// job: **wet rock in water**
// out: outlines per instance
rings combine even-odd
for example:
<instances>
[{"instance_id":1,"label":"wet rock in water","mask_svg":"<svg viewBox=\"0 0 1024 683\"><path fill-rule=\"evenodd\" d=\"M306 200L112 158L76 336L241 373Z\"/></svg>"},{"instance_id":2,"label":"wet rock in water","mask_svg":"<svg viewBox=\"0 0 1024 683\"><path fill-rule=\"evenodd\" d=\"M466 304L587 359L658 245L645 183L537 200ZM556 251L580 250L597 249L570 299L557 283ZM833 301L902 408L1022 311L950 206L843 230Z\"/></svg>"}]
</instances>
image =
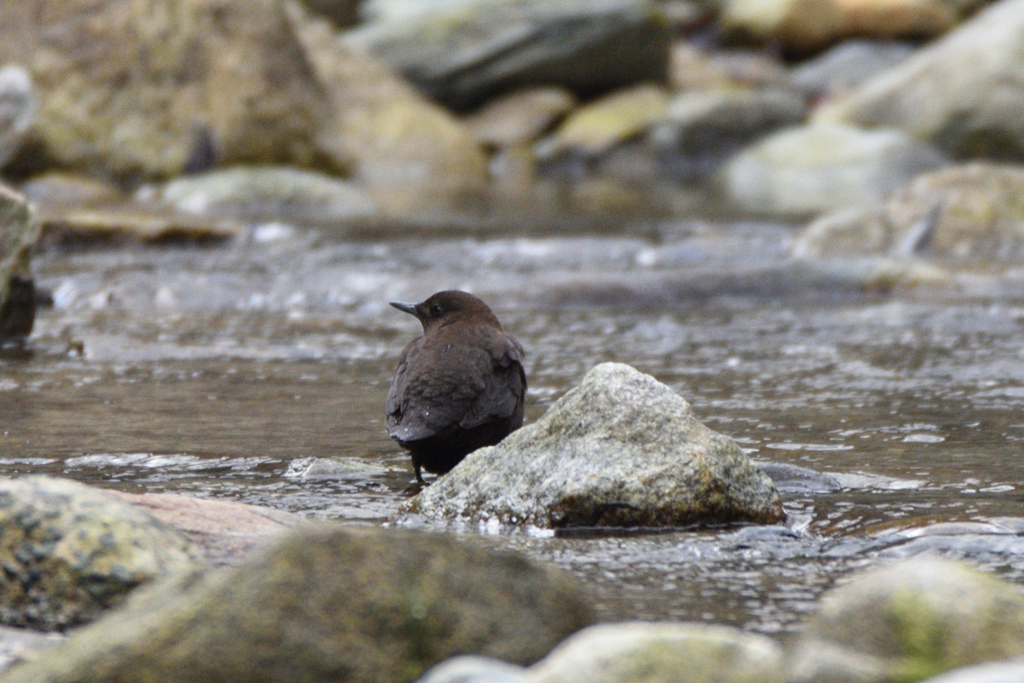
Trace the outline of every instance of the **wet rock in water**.
<instances>
[{"instance_id":1,"label":"wet rock in water","mask_svg":"<svg viewBox=\"0 0 1024 683\"><path fill-rule=\"evenodd\" d=\"M39 228L24 197L0 183L0 343L26 338L32 331L35 315L35 287L30 268L31 253L39 237Z\"/></svg>"},{"instance_id":2,"label":"wet rock in water","mask_svg":"<svg viewBox=\"0 0 1024 683\"><path fill-rule=\"evenodd\" d=\"M190 214L223 215L245 218L275 217L285 220L328 222L372 215L376 214L376 206L362 191L351 183L314 172L284 167L236 167L177 179L169 182L158 190L159 199L177 211Z\"/></svg>"},{"instance_id":3,"label":"wet rock in water","mask_svg":"<svg viewBox=\"0 0 1024 683\"><path fill-rule=\"evenodd\" d=\"M922 49L904 63L871 79L852 92L816 112L815 120L846 122L869 127L892 127L902 129L920 140L927 140L957 157L1014 160L1024 159L1024 119L1019 115L1024 106L1024 89L1019 84L1024 64L1024 0L1003 0L984 10L949 34Z\"/></svg>"},{"instance_id":4,"label":"wet rock in water","mask_svg":"<svg viewBox=\"0 0 1024 683\"><path fill-rule=\"evenodd\" d=\"M0 169L4 166L20 147L28 130L35 118L37 104L31 77L23 67L10 65L0 69Z\"/></svg>"},{"instance_id":5,"label":"wet rock in water","mask_svg":"<svg viewBox=\"0 0 1024 683\"><path fill-rule=\"evenodd\" d=\"M129 206L116 208L85 208L81 209L52 207L40 211L38 219L42 232L41 243L46 246L63 245L102 245L139 243L152 244L185 243L200 245L220 244L244 233L244 226L227 219L213 219L209 217L175 214L170 211L152 211Z\"/></svg>"},{"instance_id":6,"label":"wet rock in water","mask_svg":"<svg viewBox=\"0 0 1024 683\"><path fill-rule=\"evenodd\" d=\"M585 158L593 158L607 152L617 145L639 135L656 123L664 119L669 97L664 89L655 85L646 84L613 93L579 108L570 115L550 137L537 144L536 153L539 158L548 160L561 156L569 155Z\"/></svg>"},{"instance_id":7,"label":"wet rock in water","mask_svg":"<svg viewBox=\"0 0 1024 683\"><path fill-rule=\"evenodd\" d=\"M306 519L298 515L279 510L236 502L202 499L177 494L163 493L133 494L107 489L104 494L141 508L158 520L177 530L197 548L208 561L217 564L236 564L246 555L279 535L305 523Z\"/></svg>"},{"instance_id":8,"label":"wet rock in water","mask_svg":"<svg viewBox=\"0 0 1024 683\"><path fill-rule=\"evenodd\" d=\"M536 141L575 106L577 100L570 91L564 88L551 86L526 89L495 98L476 111L464 118L463 123L468 126L478 141L493 148L502 148L520 146Z\"/></svg>"},{"instance_id":9,"label":"wet rock in water","mask_svg":"<svg viewBox=\"0 0 1024 683\"><path fill-rule=\"evenodd\" d=\"M662 622L629 622L593 626L571 637L529 670L535 683L639 683L659 681L677 681L681 683L780 683L784 680L781 647L765 636L746 633L731 627L702 624Z\"/></svg>"},{"instance_id":10,"label":"wet rock in water","mask_svg":"<svg viewBox=\"0 0 1024 683\"><path fill-rule=\"evenodd\" d=\"M846 41L821 55L805 62L793 69L790 82L810 98L828 98L843 95L869 79L900 64L913 54L916 48L912 44L899 42L860 39Z\"/></svg>"},{"instance_id":11,"label":"wet rock in water","mask_svg":"<svg viewBox=\"0 0 1024 683\"><path fill-rule=\"evenodd\" d=\"M574 579L556 570L542 568L516 554L491 551L452 536L324 525L295 533L238 567L179 576L134 595L124 608L77 632L41 659L13 670L4 683L28 681L112 683L145 680L189 683L261 681L283 683L413 681L433 665L454 655L474 653L522 664L535 662L559 641L593 620Z\"/></svg>"},{"instance_id":12,"label":"wet rock in water","mask_svg":"<svg viewBox=\"0 0 1024 683\"><path fill-rule=\"evenodd\" d=\"M944 163L944 157L936 150L897 130L866 130L838 124L818 124L784 130L739 153L723 167L721 181L727 195L740 208L757 214L787 217L812 214L844 208L880 206L889 194L920 174Z\"/></svg>"},{"instance_id":13,"label":"wet rock in water","mask_svg":"<svg viewBox=\"0 0 1024 683\"><path fill-rule=\"evenodd\" d=\"M511 665L499 660L475 656L460 656L445 661L428 671L417 683L533 683L534 679L524 668Z\"/></svg>"},{"instance_id":14,"label":"wet rock in water","mask_svg":"<svg viewBox=\"0 0 1024 683\"><path fill-rule=\"evenodd\" d=\"M816 494L829 493L841 490L843 486L834 476L808 468L782 463L760 462L756 465L771 479L777 490L781 493L812 493Z\"/></svg>"},{"instance_id":15,"label":"wet rock in water","mask_svg":"<svg viewBox=\"0 0 1024 683\"><path fill-rule=\"evenodd\" d=\"M362 52L339 40L325 22L309 20L294 3L287 7L289 19L318 83L335 112L321 137L332 158L349 159L354 167L352 176L372 198L381 210L405 218L410 214L457 210L486 190L487 162L485 154L467 129L445 110L420 96L406 82Z\"/></svg>"},{"instance_id":16,"label":"wet rock in water","mask_svg":"<svg viewBox=\"0 0 1024 683\"><path fill-rule=\"evenodd\" d=\"M699 177L711 172L722 162L745 145L780 128L795 125L803 121L807 113L807 103L800 93L792 90L770 89L759 90L729 89L731 90L686 92L675 97L668 106L665 122L659 124L651 130L651 140L674 175L686 178Z\"/></svg>"},{"instance_id":17,"label":"wet rock in water","mask_svg":"<svg viewBox=\"0 0 1024 683\"><path fill-rule=\"evenodd\" d=\"M102 492L71 481L33 475L19 480L0 480L0 558L6 577L0 584L0 622L46 630L60 630L90 621L123 599L137 587L158 577L202 565L199 554L183 536L138 508L114 500Z\"/></svg>"},{"instance_id":18,"label":"wet rock in water","mask_svg":"<svg viewBox=\"0 0 1024 683\"><path fill-rule=\"evenodd\" d=\"M955 26L959 18L957 4L943 0L890 0L884 3L873 0L783 0L776 2L764 2L760 0L727 0L719 20L726 35L731 39L759 43L775 43L789 55L804 55L824 48L843 39L853 37L888 38L916 38L937 36Z\"/></svg>"},{"instance_id":19,"label":"wet rock in water","mask_svg":"<svg viewBox=\"0 0 1024 683\"><path fill-rule=\"evenodd\" d=\"M780 500L770 480L743 453L734 441L705 427L694 416L688 403L668 387L627 365L606 362L592 369L579 385L556 402L539 420L518 430L497 445L470 453L457 467L401 507L399 520L415 514L436 521L530 525L542 528L582 526L640 527L742 522L772 523L783 520Z\"/></svg>"},{"instance_id":20,"label":"wet rock in water","mask_svg":"<svg viewBox=\"0 0 1024 683\"><path fill-rule=\"evenodd\" d=\"M829 214L809 225L794 244L795 254L806 256L840 256L854 254L886 254L895 258L921 257L956 266L985 266L1024 263L1024 166L981 163L971 163L924 174L892 195L880 211Z\"/></svg>"},{"instance_id":21,"label":"wet rock in water","mask_svg":"<svg viewBox=\"0 0 1024 683\"><path fill-rule=\"evenodd\" d=\"M960 668L928 679L922 683L1018 683L1024 679L1024 658L1016 658L1014 659Z\"/></svg>"},{"instance_id":22,"label":"wet rock in water","mask_svg":"<svg viewBox=\"0 0 1024 683\"><path fill-rule=\"evenodd\" d=\"M466 110L498 94L533 85L560 85L586 97L646 81L666 82L671 30L654 4L643 0L613 0L596 4L582 0L525 0L521 2L492 2L484 1L445 6L401 21L380 22L350 33L344 40L371 53L408 77L423 93L456 110Z\"/></svg>"},{"instance_id":23,"label":"wet rock in water","mask_svg":"<svg viewBox=\"0 0 1024 683\"><path fill-rule=\"evenodd\" d=\"M788 681L795 683L818 681L914 681L969 664L1024 654L1024 598L1015 586L962 564L942 559L914 560L867 572L822 597L818 613L809 621L790 654Z\"/></svg>"}]
</instances>

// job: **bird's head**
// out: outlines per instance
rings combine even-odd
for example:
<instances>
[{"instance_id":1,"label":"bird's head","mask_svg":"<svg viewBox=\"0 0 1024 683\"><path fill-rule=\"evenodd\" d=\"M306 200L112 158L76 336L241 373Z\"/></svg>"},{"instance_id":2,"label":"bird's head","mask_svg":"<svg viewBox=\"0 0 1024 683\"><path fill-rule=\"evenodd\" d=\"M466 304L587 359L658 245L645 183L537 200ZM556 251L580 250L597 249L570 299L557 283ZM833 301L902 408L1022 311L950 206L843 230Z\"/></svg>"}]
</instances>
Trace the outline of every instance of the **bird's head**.
<instances>
[{"instance_id":1,"label":"bird's head","mask_svg":"<svg viewBox=\"0 0 1024 683\"><path fill-rule=\"evenodd\" d=\"M435 293L423 302L416 304L397 302L390 302L393 307L415 316L422 323L425 334L444 326L458 322L464 322L489 325L501 329L500 323L487 304L477 297L465 292L452 290Z\"/></svg>"}]
</instances>

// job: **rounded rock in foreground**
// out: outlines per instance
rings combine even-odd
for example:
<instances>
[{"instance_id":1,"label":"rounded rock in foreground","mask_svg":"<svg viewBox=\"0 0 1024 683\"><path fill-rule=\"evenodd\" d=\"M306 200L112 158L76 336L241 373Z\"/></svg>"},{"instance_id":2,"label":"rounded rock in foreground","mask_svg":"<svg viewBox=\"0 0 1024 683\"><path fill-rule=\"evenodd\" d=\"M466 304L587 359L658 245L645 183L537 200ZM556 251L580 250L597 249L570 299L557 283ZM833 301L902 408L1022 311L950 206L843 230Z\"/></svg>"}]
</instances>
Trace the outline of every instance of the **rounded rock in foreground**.
<instances>
[{"instance_id":1,"label":"rounded rock in foreground","mask_svg":"<svg viewBox=\"0 0 1024 683\"><path fill-rule=\"evenodd\" d=\"M543 527L664 527L741 522L773 523L784 519L780 499L770 479L752 463L733 440L704 426L695 418L688 403L667 386L627 365L607 362L588 372L581 384L557 401L542 418L510 435L498 445L470 453L460 464L402 507L399 522L418 514L432 521Z\"/></svg>"},{"instance_id":2,"label":"rounded rock in foreground","mask_svg":"<svg viewBox=\"0 0 1024 683\"><path fill-rule=\"evenodd\" d=\"M820 681L917 681L957 667L1024 654L1024 598L1014 586L962 564L943 560L914 560L870 571L826 595L790 655L790 683L808 683Z\"/></svg>"},{"instance_id":3,"label":"rounded rock in foreground","mask_svg":"<svg viewBox=\"0 0 1024 683\"><path fill-rule=\"evenodd\" d=\"M39 476L0 481L0 564L4 568L5 580L0 583L0 623L50 630L60 630L90 621L105 610L121 601L136 587L157 577L203 564L197 551L180 534L137 507L120 502L100 491L72 481Z\"/></svg>"}]
</instances>

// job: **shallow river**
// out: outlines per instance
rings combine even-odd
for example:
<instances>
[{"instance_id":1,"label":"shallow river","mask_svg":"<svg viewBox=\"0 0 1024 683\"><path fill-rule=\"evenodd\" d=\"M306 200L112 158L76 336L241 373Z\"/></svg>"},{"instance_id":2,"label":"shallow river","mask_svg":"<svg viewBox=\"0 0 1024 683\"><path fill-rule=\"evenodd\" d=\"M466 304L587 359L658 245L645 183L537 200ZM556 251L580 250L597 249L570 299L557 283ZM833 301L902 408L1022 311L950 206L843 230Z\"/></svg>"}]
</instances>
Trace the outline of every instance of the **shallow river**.
<instances>
[{"instance_id":1,"label":"shallow river","mask_svg":"<svg viewBox=\"0 0 1024 683\"><path fill-rule=\"evenodd\" d=\"M970 558L990 570L1024 582L1024 334L1024 302L1011 299L889 298L859 294L847 287L763 274L765 266L786 272L790 228L770 225L644 224L588 235L562 230L562 236L509 239L454 228L429 237L410 230L371 231L358 237L273 223L251 228L243 240L216 247L135 247L46 251L35 260L39 283L53 291L55 307L40 312L30 354L11 352L0 358L0 475L47 473L131 491L170 491L249 502L352 523L382 523L408 495L412 474L408 458L384 435L382 407L397 354L418 331L417 321L387 306L388 300L418 300L443 287L471 289L485 297L528 351L528 420L534 419L599 361L627 362L679 390L709 426L734 437L758 462L794 464L835 476L780 484L789 518L786 526L673 531L669 533L533 537L522 534L491 536L489 541L569 568L592 588L602 619L667 618L729 623L768 633L794 631L822 591L860 566L921 553Z\"/></svg>"}]
</instances>

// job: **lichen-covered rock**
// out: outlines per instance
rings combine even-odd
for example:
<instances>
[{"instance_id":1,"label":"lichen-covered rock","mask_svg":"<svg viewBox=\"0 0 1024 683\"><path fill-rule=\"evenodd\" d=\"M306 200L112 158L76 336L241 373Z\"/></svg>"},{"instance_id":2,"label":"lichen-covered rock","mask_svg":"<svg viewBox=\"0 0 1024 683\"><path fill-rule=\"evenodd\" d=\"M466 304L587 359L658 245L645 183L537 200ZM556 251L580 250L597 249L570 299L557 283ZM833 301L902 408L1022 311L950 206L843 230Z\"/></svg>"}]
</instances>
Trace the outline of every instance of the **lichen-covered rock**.
<instances>
[{"instance_id":1,"label":"lichen-covered rock","mask_svg":"<svg viewBox=\"0 0 1024 683\"><path fill-rule=\"evenodd\" d=\"M942 164L945 158L933 148L897 130L864 130L852 126L833 124L817 124L783 130L759 142L739 153L722 168L722 183L726 193L734 203L744 210L763 215L789 216L813 214L843 208L880 206L891 192L904 185L919 174Z\"/></svg>"},{"instance_id":2,"label":"lichen-covered rock","mask_svg":"<svg viewBox=\"0 0 1024 683\"><path fill-rule=\"evenodd\" d=\"M497 445L473 452L451 471L404 505L399 515L418 514L437 521L495 522L505 525L531 525L542 528L577 526L681 526L699 523L776 522L784 519L780 500L771 480L752 463L733 440L706 427L697 420L687 402L670 388L627 365L606 362L592 369L578 386L561 398L536 422L519 429Z\"/></svg>"},{"instance_id":3,"label":"lichen-covered rock","mask_svg":"<svg viewBox=\"0 0 1024 683\"><path fill-rule=\"evenodd\" d=\"M201 565L199 554L182 536L144 511L111 498L101 492L73 481L36 476L15 480L0 480L0 562L5 576L0 585L0 623L50 630L58 630L88 622L123 599L135 588L160 576Z\"/></svg>"},{"instance_id":4,"label":"lichen-covered rock","mask_svg":"<svg viewBox=\"0 0 1024 683\"><path fill-rule=\"evenodd\" d=\"M242 217L281 217L285 220L318 221L334 221L376 214L376 206L359 188L348 182L313 172L284 167L235 167L176 179L164 185L159 191L160 200L181 212L195 214L228 215Z\"/></svg>"},{"instance_id":5,"label":"lichen-covered rock","mask_svg":"<svg viewBox=\"0 0 1024 683\"><path fill-rule=\"evenodd\" d=\"M819 681L896 682L921 680L955 667L1024 654L1024 598L1016 587L959 563L943 560L915 560L870 571L823 596L818 613L810 620L790 655L788 680L792 683L810 683Z\"/></svg>"},{"instance_id":6,"label":"lichen-covered rock","mask_svg":"<svg viewBox=\"0 0 1024 683\"><path fill-rule=\"evenodd\" d=\"M23 67L10 65L0 69L0 169L4 166L21 145L26 134L35 117L37 105L36 98L30 75Z\"/></svg>"},{"instance_id":7,"label":"lichen-covered rock","mask_svg":"<svg viewBox=\"0 0 1024 683\"><path fill-rule=\"evenodd\" d=\"M1024 69L1024 0L1003 0L982 11L946 36L923 48L902 64L869 80L847 95L815 112L815 120L846 122L867 127L899 128L918 139L928 141L956 157L1013 160L1024 158L1024 119L1019 115L1024 107L1024 87L1021 83L1021 74Z\"/></svg>"},{"instance_id":8,"label":"lichen-covered rock","mask_svg":"<svg viewBox=\"0 0 1024 683\"><path fill-rule=\"evenodd\" d=\"M472 652L520 664L533 663L564 638L593 620L574 579L556 570L542 568L516 554L489 550L447 535L325 525L293 533L238 567L183 576L143 590L118 611L77 632L38 661L13 669L4 682L63 683L87 680L93 683L136 683L141 680L168 683L337 683L408 683L445 658Z\"/></svg>"},{"instance_id":9,"label":"lichen-covered rock","mask_svg":"<svg viewBox=\"0 0 1024 683\"><path fill-rule=\"evenodd\" d=\"M586 0L524 0L516 2L483 1L435 5L438 9L397 21L375 23L347 35L345 41L364 49L405 75L424 93L451 108L464 111L500 93L537 85L561 85L581 95L592 95L646 81L665 82L667 77L671 29L654 3L643 0L611 0L595 4Z\"/></svg>"},{"instance_id":10,"label":"lichen-covered rock","mask_svg":"<svg viewBox=\"0 0 1024 683\"><path fill-rule=\"evenodd\" d=\"M31 209L23 196L4 185L0 184L0 342L24 339L31 333L35 315L35 288L30 269L31 253L39 237L39 226L33 219Z\"/></svg>"},{"instance_id":11,"label":"lichen-covered rock","mask_svg":"<svg viewBox=\"0 0 1024 683\"><path fill-rule=\"evenodd\" d=\"M571 637L529 670L535 683L675 683L780 683L784 680L781 647L765 636L746 633L731 627L702 624L662 622L629 622L593 626Z\"/></svg>"},{"instance_id":12,"label":"lichen-covered rock","mask_svg":"<svg viewBox=\"0 0 1024 683\"><path fill-rule=\"evenodd\" d=\"M1024 263L1024 166L981 163L971 163L923 174L908 185L892 194L882 210L828 214L808 226L794 244L794 254L802 256L844 256L860 254L882 254L898 258L918 257L960 267L981 267Z\"/></svg>"}]
</instances>

